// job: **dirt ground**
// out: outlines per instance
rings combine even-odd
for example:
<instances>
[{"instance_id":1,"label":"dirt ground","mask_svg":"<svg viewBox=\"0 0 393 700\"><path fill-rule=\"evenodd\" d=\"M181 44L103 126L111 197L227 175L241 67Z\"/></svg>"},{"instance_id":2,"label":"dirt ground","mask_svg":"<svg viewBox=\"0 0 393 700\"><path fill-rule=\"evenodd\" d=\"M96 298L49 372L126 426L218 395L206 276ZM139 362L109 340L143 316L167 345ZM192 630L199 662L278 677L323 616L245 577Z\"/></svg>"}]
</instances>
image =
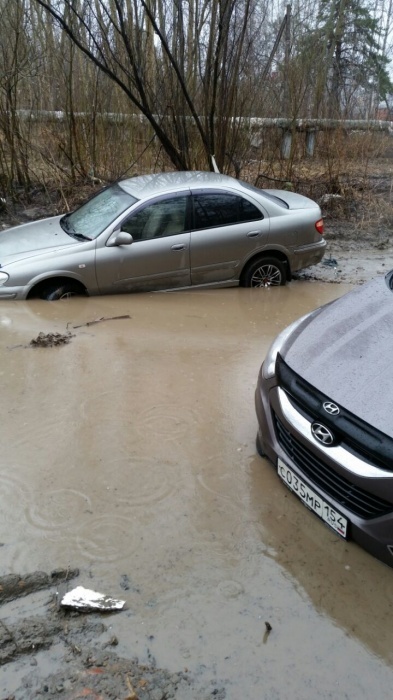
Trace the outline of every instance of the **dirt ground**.
<instances>
[{"instance_id":1,"label":"dirt ground","mask_svg":"<svg viewBox=\"0 0 393 700\"><path fill-rule=\"evenodd\" d=\"M131 304L126 300L73 300L54 313L45 302L7 304L1 309L3 398L10 397L0 418L3 426L3 492L1 541L4 568L0 580L0 700L30 700L37 698L73 700L183 700L334 697L369 698L369 681L355 676L365 668L383 695L391 685L391 636L384 626L389 617L391 572L356 548L348 548L321 529L285 494L286 509L276 516L284 497L269 466L265 473L255 461L252 395L259 357L243 358L253 343L261 343L260 354L282 324L342 291L325 292L323 281L347 289L393 268L393 245L388 221L371 224L338 218L326 210L327 253L322 264L297 273L293 288L275 290L282 303L273 308L246 290L223 290L213 295L144 296ZM130 421L122 417L126 406L131 411L142 446L148 432L152 463L143 455L134 459L144 468L153 470L165 447L165 465L174 473L171 493L161 472L152 492L126 471L119 471L116 487L107 481L98 502L99 520L110 531L95 537L94 521L83 537L77 529L84 518L98 517L88 485L101 458L117 455L110 472L115 479L117 464L140 443L129 441ZM87 580L95 590L133 600L135 607L115 614L81 613L59 607L63 592ZM207 411L214 417L213 425L202 425L204 410L196 393L190 410L167 402L174 387L184 402L195 381L204 398L211 392ZM33 208L0 215L0 227L51 213ZM107 404L113 405L109 450L94 427L100 409L104 431ZM232 370L234 389L226 396L219 368L227 363ZM151 392L154 397L138 421L135 399ZM136 517L145 534L134 542L130 560L128 546ZM222 393L227 407L216 427L217 411L210 403ZM134 384L118 406L124 388L120 368L132 374ZM70 568L35 570L56 559L70 561ZM143 364L149 349L152 353L140 386L134 363ZM179 467L193 475L189 506L184 506L188 486ZM240 399L232 418L228 402L238 386ZM100 370L101 352L106 374L117 382L115 395ZM95 372L86 396L79 392L94 366ZM217 441L227 439L226 461L218 454ZM181 342L174 366L167 364L174 344ZM27 485L34 491L38 504L28 506ZM190 513L202 509L189 535ZM134 488L139 492L137 516L132 512ZM122 319L106 326L98 321L112 315ZM167 532L164 544L157 544L157 528ZM124 553L119 564L112 553L117 547ZM74 323L68 331L67 313L75 313ZM221 640L222 654L218 661L215 639ZM43 390L43 408L37 405L36 394ZM185 493L175 505L174 497L181 486ZM335 666L334 680L330 680L329 662ZM203 465L191 462L199 451ZM145 593L137 573L147 579ZM52 500L40 501L46 488ZM143 640L143 652L138 654L138 638ZM148 337L155 338L154 350L148 346ZM66 453L62 462L57 454L60 448ZM352 611L352 595L360 610ZM130 570L121 570L128 556ZM62 446L66 425L70 435ZM164 663L157 664L155 647ZM111 583L115 590L100 590ZM14 425L19 420L23 436ZM42 541L35 533L45 531ZM77 421L83 423L83 438ZM374 584L381 588L376 598ZM164 365L160 376L157 363Z\"/></svg>"},{"instance_id":2,"label":"dirt ground","mask_svg":"<svg viewBox=\"0 0 393 700\"><path fill-rule=\"evenodd\" d=\"M158 668L151 654L148 664L139 663L137 659L125 659L114 652L119 642L116 636L108 634L108 626L98 614L91 615L59 606L67 584L79 575L79 570L57 571L49 573L37 572L22 577L12 574L0 578L0 598L3 616L7 616L7 603L11 602L13 623L7 625L0 619L0 665L7 665L10 673L16 676L26 657L32 671L26 673L26 662L24 677L18 689L6 696L8 700L27 698L45 698L55 700L60 697L72 699L83 698L90 700L112 699L127 700L159 700L175 698L179 689L188 687L189 682L186 670L173 674ZM50 651L53 646L57 646L57 657L61 656L60 669L41 675L39 667L46 652L50 664ZM220 691L212 689L208 695L220 698L224 697ZM27 608L34 611L34 615L26 615ZM41 608L41 614L37 615L37 608ZM44 590L44 594L36 594Z\"/></svg>"},{"instance_id":3,"label":"dirt ground","mask_svg":"<svg viewBox=\"0 0 393 700\"><path fill-rule=\"evenodd\" d=\"M325 224L325 235L327 246L324 258L320 264L311 267L295 275L296 279L306 279L337 283L361 284L380 274L386 274L393 266L393 236L389 226L380 227L369 224L365 229L347 221L333 220L326 219Z\"/></svg>"}]
</instances>

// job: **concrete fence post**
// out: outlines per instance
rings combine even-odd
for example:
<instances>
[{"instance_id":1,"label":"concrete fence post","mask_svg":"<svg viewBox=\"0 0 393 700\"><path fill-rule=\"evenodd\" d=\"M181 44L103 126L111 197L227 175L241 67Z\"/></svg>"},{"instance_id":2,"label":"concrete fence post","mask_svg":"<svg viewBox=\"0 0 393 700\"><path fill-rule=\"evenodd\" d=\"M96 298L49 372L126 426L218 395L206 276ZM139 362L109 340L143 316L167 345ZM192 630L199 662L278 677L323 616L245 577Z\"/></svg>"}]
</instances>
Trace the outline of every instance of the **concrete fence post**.
<instances>
[{"instance_id":1,"label":"concrete fence post","mask_svg":"<svg viewBox=\"0 0 393 700\"><path fill-rule=\"evenodd\" d=\"M313 130L307 130L306 133L306 137L305 141L306 145L306 153L307 157L313 157L315 148L316 134L316 130L312 129Z\"/></svg>"},{"instance_id":2,"label":"concrete fence post","mask_svg":"<svg viewBox=\"0 0 393 700\"><path fill-rule=\"evenodd\" d=\"M281 151L281 155L285 160L289 159L291 154L292 138L292 131L288 130L283 130L282 134Z\"/></svg>"}]
</instances>

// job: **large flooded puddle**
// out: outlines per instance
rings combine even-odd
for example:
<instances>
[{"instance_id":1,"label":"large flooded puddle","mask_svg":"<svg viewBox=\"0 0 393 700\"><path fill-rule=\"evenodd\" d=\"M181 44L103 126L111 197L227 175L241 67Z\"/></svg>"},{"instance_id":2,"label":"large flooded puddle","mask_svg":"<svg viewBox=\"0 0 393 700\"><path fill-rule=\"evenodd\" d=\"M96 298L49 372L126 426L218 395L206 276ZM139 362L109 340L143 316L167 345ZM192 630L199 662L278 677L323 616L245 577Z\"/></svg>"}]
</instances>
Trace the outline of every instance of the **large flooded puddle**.
<instances>
[{"instance_id":1,"label":"large flooded puddle","mask_svg":"<svg viewBox=\"0 0 393 700\"><path fill-rule=\"evenodd\" d=\"M159 666L175 670L186 668L203 684L213 681L230 700L353 698L387 697L392 686L393 636L392 628L393 572L351 543L342 542L280 484L272 466L255 454L256 421L253 401L258 370L273 336L297 317L347 291L347 287L295 281L286 287L272 290L231 289L69 300L65 302L3 302L0 307L1 403L0 531L2 574L80 566L80 584L127 600L128 610L109 621L119 641L118 653L147 660L153 655ZM41 332L75 333L68 345L33 349L28 343ZM130 315L126 318L85 325L93 320ZM2 691L13 684L4 671ZM266 635L266 620L273 629Z\"/></svg>"}]
</instances>

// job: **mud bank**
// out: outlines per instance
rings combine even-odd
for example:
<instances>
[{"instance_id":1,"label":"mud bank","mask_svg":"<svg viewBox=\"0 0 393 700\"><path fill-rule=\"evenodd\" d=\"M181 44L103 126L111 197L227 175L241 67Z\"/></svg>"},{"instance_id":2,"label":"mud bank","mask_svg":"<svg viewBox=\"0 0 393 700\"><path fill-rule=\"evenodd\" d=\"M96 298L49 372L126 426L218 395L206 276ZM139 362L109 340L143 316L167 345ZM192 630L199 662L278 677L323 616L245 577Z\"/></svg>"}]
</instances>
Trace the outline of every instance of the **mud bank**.
<instances>
[{"instance_id":1,"label":"mud bank","mask_svg":"<svg viewBox=\"0 0 393 700\"><path fill-rule=\"evenodd\" d=\"M391 229L386 226L381 227L377 225L362 226L354 222L326 219L325 224L325 237L327 245L324 257L321 263L310 267L295 274L293 279L312 280L334 283L362 284L381 274L386 274L393 266L393 250Z\"/></svg>"},{"instance_id":2,"label":"mud bank","mask_svg":"<svg viewBox=\"0 0 393 700\"><path fill-rule=\"evenodd\" d=\"M13 688L1 696L2 700L26 700L30 698L37 698L73 700L77 698L92 700L115 698L122 700L164 700L177 697L178 691L184 694L191 690L192 682L185 668L175 674L158 667L153 656L149 654L150 664L140 664L137 658L125 659L116 654L115 648L119 642L116 636L111 634L111 614L83 613L59 607L59 601L71 578L78 576L78 570L70 571L59 570L48 574L44 572L34 572L23 577L9 575L0 578L0 600L2 604L2 619L0 623L0 666L11 672L8 685ZM193 697L203 698L208 697L225 698L224 689L213 688L195 693ZM35 612L29 616L28 610Z\"/></svg>"}]
</instances>

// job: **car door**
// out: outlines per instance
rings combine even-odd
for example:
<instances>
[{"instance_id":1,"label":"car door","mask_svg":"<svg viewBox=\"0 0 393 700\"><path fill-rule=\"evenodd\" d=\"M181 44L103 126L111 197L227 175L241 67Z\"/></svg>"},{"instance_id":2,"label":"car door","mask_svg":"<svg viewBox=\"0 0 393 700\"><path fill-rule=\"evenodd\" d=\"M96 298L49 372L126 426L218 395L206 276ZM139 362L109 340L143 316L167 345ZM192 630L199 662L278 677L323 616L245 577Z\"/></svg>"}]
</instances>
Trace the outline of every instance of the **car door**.
<instances>
[{"instance_id":1,"label":"car door","mask_svg":"<svg viewBox=\"0 0 393 700\"><path fill-rule=\"evenodd\" d=\"M136 291L148 291L186 286L190 285L190 233L188 223L190 194L183 194L179 196L172 195L150 200L133 211L122 223L119 230L132 235L132 243L115 246L111 246L111 237L101 245L97 245L96 260L97 283L101 293L116 293Z\"/></svg>"},{"instance_id":2,"label":"car door","mask_svg":"<svg viewBox=\"0 0 393 700\"><path fill-rule=\"evenodd\" d=\"M197 191L193 190L193 219L191 237L191 281L193 285L227 281L238 278L245 262L253 254L265 245L268 239L270 222L265 210L245 197L225 191L205 190Z\"/></svg>"}]
</instances>

